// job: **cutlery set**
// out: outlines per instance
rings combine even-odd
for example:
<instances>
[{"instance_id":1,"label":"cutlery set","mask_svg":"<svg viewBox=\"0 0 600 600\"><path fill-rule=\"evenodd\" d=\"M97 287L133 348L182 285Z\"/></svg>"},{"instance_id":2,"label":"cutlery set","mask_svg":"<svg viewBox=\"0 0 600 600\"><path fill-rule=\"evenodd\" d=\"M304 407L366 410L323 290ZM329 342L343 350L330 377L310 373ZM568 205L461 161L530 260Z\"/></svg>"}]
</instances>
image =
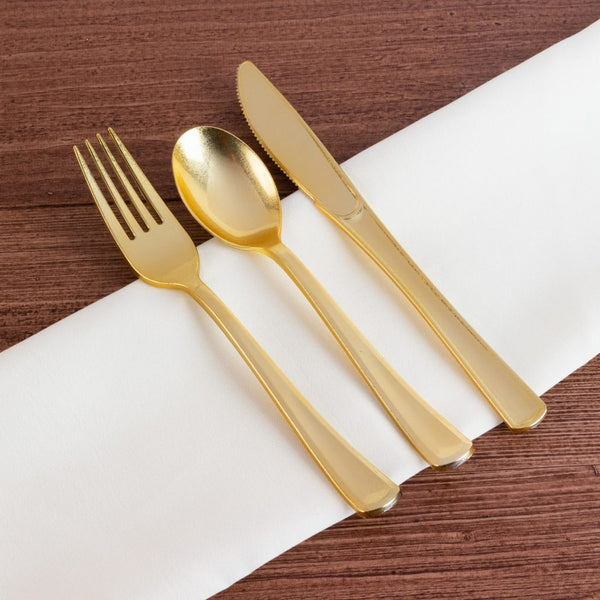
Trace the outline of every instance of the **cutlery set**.
<instances>
[{"instance_id":1,"label":"cutlery set","mask_svg":"<svg viewBox=\"0 0 600 600\"><path fill-rule=\"evenodd\" d=\"M302 262L281 242L281 206L275 183L260 157L240 139L217 127L196 127L182 134L173 149L172 168L179 195L195 219L214 236L235 248L256 252L274 260L295 283L329 329L359 374L413 448L435 469L455 468L472 456L473 443L430 406L400 377L340 308ZM111 201L111 205L78 148L73 148L88 187L107 226L124 257L141 279L152 285L185 291L208 313L243 358L319 467L350 506L362 517L376 516L394 506L400 494L399 487L355 450L322 416L311 406L223 302L199 278L199 256L194 243L155 190L115 132L109 129L119 161L99 134L98 143L126 198L122 195L90 142L84 142ZM511 430L521 432L536 426L545 416L545 404L492 349L456 311L386 229L333 158L297 112L255 65L246 61L238 68L237 89L242 111L260 144L295 184L379 266L411 302Z\"/></svg>"}]
</instances>

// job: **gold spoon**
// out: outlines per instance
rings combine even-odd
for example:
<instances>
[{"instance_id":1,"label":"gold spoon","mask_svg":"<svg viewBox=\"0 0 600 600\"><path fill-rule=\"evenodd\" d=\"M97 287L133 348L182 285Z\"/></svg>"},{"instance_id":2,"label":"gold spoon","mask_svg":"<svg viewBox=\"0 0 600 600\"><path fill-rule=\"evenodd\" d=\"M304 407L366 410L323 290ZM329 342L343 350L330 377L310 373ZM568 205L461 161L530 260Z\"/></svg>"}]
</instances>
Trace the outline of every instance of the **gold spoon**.
<instances>
[{"instance_id":1,"label":"gold spoon","mask_svg":"<svg viewBox=\"0 0 600 600\"><path fill-rule=\"evenodd\" d=\"M266 166L250 147L233 135L221 129L212 127L199 127L187 131L178 139L173 152L172 163L175 180L180 195L191 214L212 234L233 246L263 254L273 259L293 280L316 310L375 395L413 446L433 468L442 469L459 466L473 453L473 443L427 404L392 368L356 327L298 258L280 241L281 208L276 186Z\"/></svg>"}]
</instances>

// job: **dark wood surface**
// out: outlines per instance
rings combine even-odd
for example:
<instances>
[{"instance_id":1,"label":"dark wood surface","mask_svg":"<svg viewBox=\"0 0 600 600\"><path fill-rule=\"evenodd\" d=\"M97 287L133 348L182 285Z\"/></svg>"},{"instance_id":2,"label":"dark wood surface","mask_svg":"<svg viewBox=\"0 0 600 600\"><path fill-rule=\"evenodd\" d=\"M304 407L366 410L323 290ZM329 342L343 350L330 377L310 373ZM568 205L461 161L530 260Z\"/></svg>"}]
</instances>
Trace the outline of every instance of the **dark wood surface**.
<instances>
[{"instance_id":1,"label":"dark wood surface","mask_svg":"<svg viewBox=\"0 0 600 600\"><path fill-rule=\"evenodd\" d=\"M74 161L71 146L112 124L125 140L149 176L198 243L207 237L178 203L169 167L172 145L181 132L197 124L219 125L253 143L237 105L233 76L238 62L251 58L276 81L340 161L347 158L600 18L599 0L530 2L386 2L379 0L312 2L170 2L158 1L33 2L5 0L0 4L0 130L0 351L130 282L134 278L98 218ZM600 596L600 361L600 356L545 395L550 414L539 429L518 437L499 427L479 440L475 457L457 471L444 474L427 471L405 483L403 500L383 519L368 521L352 518L306 541L218 595L219 600L349 598L598 600ZM273 168L282 196L292 191L292 185Z\"/></svg>"}]
</instances>

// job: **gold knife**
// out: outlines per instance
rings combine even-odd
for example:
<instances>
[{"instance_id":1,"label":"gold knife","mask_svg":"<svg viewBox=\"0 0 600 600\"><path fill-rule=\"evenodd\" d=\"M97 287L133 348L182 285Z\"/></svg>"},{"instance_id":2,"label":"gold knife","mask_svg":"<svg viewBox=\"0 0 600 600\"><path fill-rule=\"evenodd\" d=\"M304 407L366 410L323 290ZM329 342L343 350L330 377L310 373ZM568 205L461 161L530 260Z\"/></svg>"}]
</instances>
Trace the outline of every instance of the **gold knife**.
<instances>
[{"instance_id":1,"label":"gold knife","mask_svg":"<svg viewBox=\"0 0 600 600\"><path fill-rule=\"evenodd\" d=\"M537 425L546 414L546 405L476 332L464 319L419 268L373 212L341 168L307 124L287 100L252 62L246 61L239 66L237 76L237 90L243 113L258 140L272 158L290 178L315 204L368 254L401 290L424 318L511 430L518 432L527 430Z\"/></svg>"}]
</instances>

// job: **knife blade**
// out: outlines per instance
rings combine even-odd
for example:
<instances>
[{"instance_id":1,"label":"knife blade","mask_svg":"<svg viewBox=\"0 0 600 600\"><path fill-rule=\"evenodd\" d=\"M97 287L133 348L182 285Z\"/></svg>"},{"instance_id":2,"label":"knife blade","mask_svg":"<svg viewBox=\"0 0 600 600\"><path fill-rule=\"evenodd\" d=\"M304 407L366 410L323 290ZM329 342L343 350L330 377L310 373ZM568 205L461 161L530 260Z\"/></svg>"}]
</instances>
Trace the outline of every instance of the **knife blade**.
<instances>
[{"instance_id":1,"label":"knife blade","mask_svg":"<svg viewBox=\"0 0 600 600\"><path fill-rule=\"evenodd\" d=\"M406 296L463 368L484 396L512 431L525 431L537 425L547 413L545 404L518 375L475 331L425 275L373 212L348 177L315 134L288 101L252 62L246 61L239 66L237 74L237 92L244 116L259 142L276 163L301 190L332 220L364 250Z\"/></svg>"}]
</instances>

